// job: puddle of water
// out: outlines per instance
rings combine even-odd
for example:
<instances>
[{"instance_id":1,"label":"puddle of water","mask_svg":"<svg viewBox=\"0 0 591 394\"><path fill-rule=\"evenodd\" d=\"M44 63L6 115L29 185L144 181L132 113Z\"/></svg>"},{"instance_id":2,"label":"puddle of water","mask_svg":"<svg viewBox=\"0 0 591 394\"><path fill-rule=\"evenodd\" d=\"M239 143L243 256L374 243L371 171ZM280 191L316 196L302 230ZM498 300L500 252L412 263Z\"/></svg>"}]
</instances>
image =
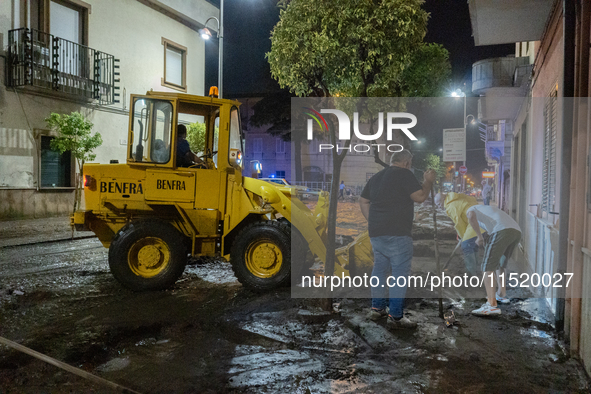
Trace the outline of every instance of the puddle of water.
<instances>
[{"instance_id":1,"label":"puddle of water","mask_svg":"<svg viewBox=\"0 0 591 394\"><path fill-rule=\"evenodd\" d=\"M520 334L525 336L534 338L539 339L543 341L549 346L553 346L555 342L555 340L552 335L544 331L536 329L530 328L519 328L519 332Z\"/></svg>"},{"instance_id":2,"label":"puddle of water","mask_svg":"<svg viewBox=\"0 0 591 394\"><path fill-rule=\"evenodd\" d=\"M231 360L232 367L228 370L228 374L235 375L229 379L230 387L234 387L267 385L290 379L295 376L305 376L311 373L320 371L324 368L324 364L320 361L311 357L310 353L291 350L281 350L276 352L266 353L258 353L236 357Z\"/></svg>"},{"instance_id":3,"label":"puddle of water","mask_svg":"<svg viewBox=\"0 0 591 394\"><path fill-rule=\"evenodd\" d=\"M528 319L553 326L554 325L554 321L550 313L547 305L545 299L539 298L529 298L522 301L519 301L517 305L519 305L520 310L528 314Z\"/></svg>"},{"instance_id":4,"label":"puddle of water","mask_svg":"<svg viewBox=\"0 0 591 394\"><path fill-rule=\"evenodd\" d=\"M313 348L320 350L327 350L336 349L347 352L352 351L357 344L358 340L355 334L339 320L333 320L324 325L307 324L303 322L286 319L286 315L290 315L290 310L286 311L261 313L253 314L251 321L241 324L240 328L269 338L275 340L287 343L295 342L303 345L308 344Z\"/></svg>"}]
</instances>

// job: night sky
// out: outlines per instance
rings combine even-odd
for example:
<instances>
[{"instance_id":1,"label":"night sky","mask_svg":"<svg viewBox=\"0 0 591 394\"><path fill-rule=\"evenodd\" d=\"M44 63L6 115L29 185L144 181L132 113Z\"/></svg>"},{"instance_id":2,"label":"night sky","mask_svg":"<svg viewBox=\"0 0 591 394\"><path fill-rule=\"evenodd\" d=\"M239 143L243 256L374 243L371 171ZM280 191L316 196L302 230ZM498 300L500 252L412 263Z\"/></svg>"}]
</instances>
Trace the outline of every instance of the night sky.
<instances>
[{"instance_id":1,"label":"night sky","mask_svg":"<svg viewBox=\"0 0 591 394\"><path fill-rule=\"evenodd\" d=\"M270 50L270 32L279 19L279 11L274 0L224 0L224 87L223 95L228 98L235 97L258 96L279 89L278 84L271 78L268 64L264 54ZM450 61L452 68L452 85L449 90L459 88L471 90L471 68L473 63L486 58L506 56L514 53L514 44L476 47L472 36L467 0L427 0L423 8L430 13L427 34L424 41L442 44L450 53ZM484 148L484 143L480 141L476 127L468 127L467 164L469 172L479 173L486 165L483 150L470 150ZM442 119L442 124L436 131L433 127L426 131L426 142L420 149L437 151L441 144L441 128L462 127L463 103L458 100L457 115L452 117L457 120L448 122ZM216 39L206 43L206 95L210 85L217 85L217 72L218 44ZM476 100L468 100L467 113L476 115ZM219 0L210 0L212 4L219 6Z\"/></svg>"}]
</instances>

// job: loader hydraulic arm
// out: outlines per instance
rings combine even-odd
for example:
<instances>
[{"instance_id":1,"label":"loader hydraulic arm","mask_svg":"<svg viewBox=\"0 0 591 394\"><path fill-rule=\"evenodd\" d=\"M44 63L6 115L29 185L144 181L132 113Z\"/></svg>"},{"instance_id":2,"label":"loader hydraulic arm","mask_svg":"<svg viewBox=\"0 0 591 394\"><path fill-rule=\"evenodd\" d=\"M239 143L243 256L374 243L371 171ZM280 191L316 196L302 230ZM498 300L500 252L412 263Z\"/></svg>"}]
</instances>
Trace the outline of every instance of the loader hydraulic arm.
<instances>
[{"instance_id":1,"label":"loader hydraulic arm","mask_svg":"<svg viewBox=\"0 0 591 394\"><path fill-rule=\"evenodd\" d=\"M323 261L325 260L326 252L325 242L326 238L327 215L328 209L328 193L321 191L316 208L312 211L300 200L294 196L285 194L276 186L266 182L251 178L245 177L243 187L248 191L261 197L264 205L270 206L289 221L296 230L301 234L308 245L311 252Z\"/></svg>"}]
</instances>

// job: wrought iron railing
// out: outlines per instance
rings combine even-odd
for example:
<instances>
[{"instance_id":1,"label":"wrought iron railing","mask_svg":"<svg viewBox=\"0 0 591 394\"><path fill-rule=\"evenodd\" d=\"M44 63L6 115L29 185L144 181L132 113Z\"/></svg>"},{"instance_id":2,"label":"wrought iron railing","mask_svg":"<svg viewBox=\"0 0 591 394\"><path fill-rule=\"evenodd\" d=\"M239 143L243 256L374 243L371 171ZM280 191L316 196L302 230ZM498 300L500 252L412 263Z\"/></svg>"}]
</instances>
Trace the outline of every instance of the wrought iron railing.
<instances>
[{"instance_id":1,"label":"wrought iron railing","mask_svg":"<svg viewBox=\"0 0 591 394\"><path fill-rule=\"evenodd\" d=\"M9 31L8 70L8 85L12 87L33 86L57 91L92 100L98 100L100 104L109 104L118 103L119 60L108 54L34 29L22 28Z\"/></svg>"}]
</instances>

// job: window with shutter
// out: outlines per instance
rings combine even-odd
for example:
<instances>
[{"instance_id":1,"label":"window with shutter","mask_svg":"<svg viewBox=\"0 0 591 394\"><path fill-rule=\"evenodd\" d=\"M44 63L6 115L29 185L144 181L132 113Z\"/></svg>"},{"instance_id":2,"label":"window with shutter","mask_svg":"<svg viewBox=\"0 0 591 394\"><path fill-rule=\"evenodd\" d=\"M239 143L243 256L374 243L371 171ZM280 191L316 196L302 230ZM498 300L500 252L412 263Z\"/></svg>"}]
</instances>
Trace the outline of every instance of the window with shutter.
<instances>
[{"instance_id":1,"label":"window with shutter","mask_svg":"<svg viewBox=\"0 0 591 394\"><path fill-rule=\"evenodd\" d=\"M183 92L187 92L186 76L187 54L187 48L162 37L162 44L164 48L164 76L161 80L161 85Z\"/></svg>"},{"instance_id":2,"label":"window with shutter","mask_svg":"<svg viewBox=\"0 0 591 394\"><path fill-rule=\"evenodd\" d=\"M71 179L72 175L71 154L68 150L62 154L50 148L50 142L55 137L47 136L41 136L40 153L40 186L43 188L70 187L72 186Z\"/></svg>"}]
</instances>

